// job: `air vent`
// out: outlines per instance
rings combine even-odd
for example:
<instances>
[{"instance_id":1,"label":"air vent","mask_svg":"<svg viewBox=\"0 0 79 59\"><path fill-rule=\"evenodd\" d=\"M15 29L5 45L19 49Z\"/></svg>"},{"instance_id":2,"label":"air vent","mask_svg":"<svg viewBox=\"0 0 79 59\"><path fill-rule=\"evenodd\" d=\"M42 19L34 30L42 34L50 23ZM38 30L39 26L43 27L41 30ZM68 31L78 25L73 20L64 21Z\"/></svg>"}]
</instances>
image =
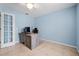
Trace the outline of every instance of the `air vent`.
<instances>
[{"instance_id":1,"label":"air vent","mask_svg":"<svg viewBox=\"0 0 79 59\"><path fill-rule=\"evenodd\" d=\"M29 15L29 13L25 13L25 15Z\"/></svg>"}]
</instances>

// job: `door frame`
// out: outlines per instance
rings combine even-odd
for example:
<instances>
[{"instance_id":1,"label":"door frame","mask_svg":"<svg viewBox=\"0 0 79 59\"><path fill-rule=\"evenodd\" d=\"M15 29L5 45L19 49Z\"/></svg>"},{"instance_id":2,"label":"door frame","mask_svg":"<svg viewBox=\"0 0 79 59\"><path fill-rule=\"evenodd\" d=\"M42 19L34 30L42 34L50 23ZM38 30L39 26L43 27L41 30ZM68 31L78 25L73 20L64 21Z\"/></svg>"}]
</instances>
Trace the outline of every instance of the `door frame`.
<instances>
[{"instance_id":1,"label":"door frame","mask_svg":"<svg viewBox=\"0 0 79 59\"><path fill-rule=\"evenodd\" d=\"M15 45L15 15L13 14L8 13L4 12L1 12L1 48L8 47L14 45ZM11 15L13 19L13 42L9 42L5 44L4 43L4 14Z\"/></svg>"}]
</instances>

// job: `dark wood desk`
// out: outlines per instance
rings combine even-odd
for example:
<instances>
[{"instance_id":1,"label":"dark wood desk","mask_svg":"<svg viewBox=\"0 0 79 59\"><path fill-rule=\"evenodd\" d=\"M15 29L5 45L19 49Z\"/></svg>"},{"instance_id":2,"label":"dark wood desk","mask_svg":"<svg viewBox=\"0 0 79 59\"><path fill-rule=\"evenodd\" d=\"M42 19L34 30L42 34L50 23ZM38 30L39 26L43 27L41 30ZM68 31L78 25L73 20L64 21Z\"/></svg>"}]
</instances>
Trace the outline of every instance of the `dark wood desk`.
<instances>
[{"instance_id":1,"label":"dark wood desk","mask_svg":"<svg viewBox=\"0 0 79 59\"><path fill-rule=\"evenodd\" d=\"M20 44L21 43L25 45L29 48L31 49L35 48L38 44L37 40L38 42L37 38L37 34L31 33L27 33L21 32L23 33L19 33L20 40Z\"/></svg>"}]
</instances>

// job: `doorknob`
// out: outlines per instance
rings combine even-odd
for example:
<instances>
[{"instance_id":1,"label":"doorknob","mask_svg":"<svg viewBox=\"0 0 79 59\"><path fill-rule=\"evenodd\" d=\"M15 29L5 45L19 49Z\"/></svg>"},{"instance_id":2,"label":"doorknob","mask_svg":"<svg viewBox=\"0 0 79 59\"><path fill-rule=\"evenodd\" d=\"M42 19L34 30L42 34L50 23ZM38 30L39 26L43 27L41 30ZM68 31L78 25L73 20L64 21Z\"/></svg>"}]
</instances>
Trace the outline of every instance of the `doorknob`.
<instances>
[{"instance_id":1,"label":"doorknob","mask_svg":"<svg viewBox=\"0 0 79 59\"><path fill-rule=\"evenodd\" d=\"M1 31L1 27L0 29Z\"/></svg>"}]
</instances>

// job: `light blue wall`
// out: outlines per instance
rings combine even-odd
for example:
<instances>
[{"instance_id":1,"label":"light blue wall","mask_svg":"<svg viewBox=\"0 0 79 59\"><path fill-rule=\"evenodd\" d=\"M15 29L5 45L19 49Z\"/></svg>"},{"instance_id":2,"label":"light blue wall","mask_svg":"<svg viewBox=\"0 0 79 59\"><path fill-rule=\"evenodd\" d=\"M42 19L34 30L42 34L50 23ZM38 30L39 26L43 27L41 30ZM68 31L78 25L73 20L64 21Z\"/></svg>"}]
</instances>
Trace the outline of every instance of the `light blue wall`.
<instances>
[{"instance_id":1,"label":"light blue wall","mask_svg":"<svg viewBox=\"0 0 79 59\"><path fill-rule=\"evenodd\" d=\"M21 31L24 27L29 26L32 28L33 27L33 23L34 19L30 16L26 15L21 12L15 10L6 6L2 5L0 5L0 12L4 12L11 13L15 15L15 21L16 29L16 33L15 31L16 35L15 34L16 38L16 41L20 40L19 39L18 33L21 32Z\"/></svg>"},{"instance_id":2,"label":"light blue wall","mask_svg":"<svg viewBox=\"0 0 79 59\"><path fill-rule=\"evenodd\" d=\"M79 3L77 6L77 48L79 51Z\"/></svg>"},{"instance_id":3,"label":"light blue wall","mask_svg":"<svg viewBox=\"0 0 79 59\"><path fill-rule=\"evenodd\" d=\"M47 39L56 41L68 44L75 46L76 46L76 7L75 6L70 8L69 8L54 12L53 14L53 12L47 15L46 15L36 18L35 23L35 27L38 27L39 31L39 37Z\"/></svg>"},{"instance_id":4,"label":"light blue wall","mask_svg":"<svg viewBox=\"0 0 79 59\"><path fill-rule=\"evenodd\" d=\"M79 40L78 34L79 36L79 32L77 32L77 43L76 40L76 7L75 6L70 8L62 9L64 10L57 11L53 13L54 12L47 14L49 15L46 15L39 17L34 20L31 16L28 16L20 12L5 6L1 5L0 6L0 11L2 12L6 12L10 13L15 14L15 19L16 17L15 23L16 21L15 25L16 23L16 41L20 40L19 39L18 34L18 32L22 31L20 30L26 26L34 27L32 26L38 27L39 31L39 37L47 39L56 41L68 44L75 46L76 46L76 42L79 48L79 42L78 38ZM79 16L79 10L78 12L79 8L79 4L77 7L77 21L78 23L79 22L78 18L79 20L78 14ZM78 27L77 30L79 30L79 26L78 25L79 25L77 22L77 27Z\"/></svg>"}]
</instances>

